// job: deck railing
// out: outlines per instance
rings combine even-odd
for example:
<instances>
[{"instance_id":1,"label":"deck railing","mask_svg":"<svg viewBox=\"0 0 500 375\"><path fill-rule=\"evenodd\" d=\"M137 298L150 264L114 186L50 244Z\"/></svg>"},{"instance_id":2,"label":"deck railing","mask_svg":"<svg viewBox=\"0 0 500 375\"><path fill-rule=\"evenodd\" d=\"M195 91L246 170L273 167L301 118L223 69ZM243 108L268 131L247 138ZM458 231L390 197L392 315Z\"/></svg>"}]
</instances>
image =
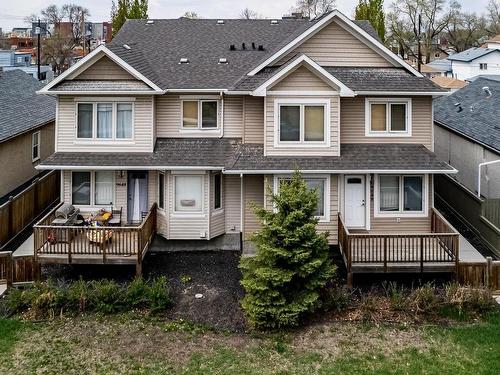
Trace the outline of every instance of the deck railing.
<instances>
[{"instance_id":1,"label":"deck railing","mask_svg":"<svg viewBox=\"0 0 500 375\"><path fill-rule=\"evenodd\" d=\"M338 226L339 238L339 246L347 267L348 275L351 271L352 266L357 264L383 266L385 273L391 264L418 264L423 273L425 263L454 263L457 267L459 252L459 235L443 216L432 207L430 233L410 233L378 234L351 233L346 227L341 214L339 214Z\"/></svg>"},{"instance_id":2,"label":"deck railing","mask_svg":"<svg viewBox=\"0 0 500 375\"><path fill-rule=\"evenodd\" d=\"M140 265L156 231L156 204L155 202L139 226L123 226L119 227L113 226L56 226L51 224L55 217L57 207L48 214L34 226L34 245L35 257L43 260L43 257L55 259L59 256L63 256L68 263L76 262L77 258L79 262L85 263L85 258L99 259L104 263L129 257Z\"/></svg>"}]
</instances>

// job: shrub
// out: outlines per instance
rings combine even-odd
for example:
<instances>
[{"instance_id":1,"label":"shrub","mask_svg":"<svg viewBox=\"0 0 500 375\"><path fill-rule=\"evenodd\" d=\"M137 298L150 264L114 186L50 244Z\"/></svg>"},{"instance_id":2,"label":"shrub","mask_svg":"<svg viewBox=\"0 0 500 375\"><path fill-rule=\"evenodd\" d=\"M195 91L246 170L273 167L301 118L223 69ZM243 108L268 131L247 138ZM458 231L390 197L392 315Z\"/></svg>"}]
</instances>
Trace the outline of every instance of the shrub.
<instances>
[{"instance_id":1,"label":"shrub","mask_svg":"<svg viewBox=\"0 0 500 375\"><path fill-rule=\"evenodd\" d=\"M444 295L446 305L456 310L459 316L472 313L475 314L481 314L489 311L495 307L496 303L492 297L491 291L487 289L481 288L463 287L456 283L446 285Z\"/></svg>"},{"instance_id":2,"label":"shrub","mask_svg":"<svg viewBox=\"0 0 500 375\"><path fill-rule=\"evenodd\" d=\"M123 310L125 300L124 291L114 280L104 280L100 281L91 281L93 290L92 297L92 301L95 311L107 314L115 313Z\"/></svg>"},{"instance_id":3,"label":"shrub","mask_svg":"<svg viewBox=\"0 0 500 375\"><path fill-rule=\"evenodd\" d=\"M267 191L276 210L268 210L254 206L254 210L261 223L261 229L251 238L256 246L256 256L242 258L240 265L243 277L241 282L246 292L242 305L251 323L260 328L276 328L298 325L300 319L307 313L311 312L320 306L320 293L327 283L335 275L335 268L331 263L327 238L329 233L319 234L316 230L317 220L314 216L318 201L317 191L309 188L299 172L295 172L292 179L281 184L279 194L273 194L269 187Z\"/></svg>"},{"instance_id":4,"label":"shrub","mask_svg":"<svg viewBox=\"0 0 500 375\"><path fill-rule=\"evenodd\" d=\"M147 283L145 282L143 278L138 277L133 280L128 286L126 290L126 298L127 302L130 306L137 307L143 307L147 306L148 300L148 292L149 292Z\"/></svg>"},{"instance_id":5,"label":"shrub","mask_svg":"<svg viewBox=\"0 0 500 375\"><path fill-rule=\"evenodd\" d=\"M168 288L168 283L167 278L163 276L153 280L148 287L147 294L149 306L152 313L156 313L167 308L170 303Z\"/></svg>"}]
</instances>

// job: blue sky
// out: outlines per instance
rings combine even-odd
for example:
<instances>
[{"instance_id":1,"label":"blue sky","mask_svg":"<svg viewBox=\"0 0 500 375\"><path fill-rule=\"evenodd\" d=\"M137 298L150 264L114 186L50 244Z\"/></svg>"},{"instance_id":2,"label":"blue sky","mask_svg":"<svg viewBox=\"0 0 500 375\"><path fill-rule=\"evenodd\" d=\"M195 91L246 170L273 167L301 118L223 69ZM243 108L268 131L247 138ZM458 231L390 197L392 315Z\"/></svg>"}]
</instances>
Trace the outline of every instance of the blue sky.
<instances>
[{"instance_id":1,"label":"blue sky","mask_svg":"<svg viewBox=\"0 0 500 375\"><path fill-rule=\"evenodd\" d=\"M289 12L290 8L295 4L295 0L246 0L242 1L226 0L149 0L149 15L153 18L176 18L180 16L186 11L194 11L204 18L237 18L242 9L248 7L258 12L265 17L278 17ZM12 27L23 26L23 18L29 14L36 13L49 4L77 3L87 7L91 13L91 20L97 22L109 19L111 0L13 0L0 0L0 26L5 31L9 31ZM460 0L464 9L481 13L485 11L488 0ZM348 16L352 15L356 0L337 0L337 7ZM387 6L393 1L385 0Z\"/></svg>"}]
</instances>

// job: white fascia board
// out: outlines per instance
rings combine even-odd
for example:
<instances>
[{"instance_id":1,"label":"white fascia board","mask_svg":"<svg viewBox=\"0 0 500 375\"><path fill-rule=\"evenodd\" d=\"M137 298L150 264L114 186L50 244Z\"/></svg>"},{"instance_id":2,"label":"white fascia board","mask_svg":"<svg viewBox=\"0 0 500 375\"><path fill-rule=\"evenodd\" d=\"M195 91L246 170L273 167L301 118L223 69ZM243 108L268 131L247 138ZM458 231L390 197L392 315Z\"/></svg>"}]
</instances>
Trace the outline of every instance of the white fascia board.
<instances>
[{"instance_id":1,"label":"white fascia board","mask_svg":"<svg viewBox=\"0 0 500 375\"><path fill-rule=\"evenodd\" d=\"M166 92L169 93L200 93L200 92L204 93L208 92L212 93L225 93L229 90L225 89L167 89Z\"/></svg>"},{"instance_id":2,"label":"white fascia board","mask_svg":"<svg viewBox=\"0 0 500 375\"><path fill-rule=\"evenodd\" d=\"M450 170L380 170L300 170L301 173L306 174L364 174L368 173L385 174L455 174L459 172L454 168ZM296 170L224 170L223 173L226 174L251 174L249 175L258 174L287 174L292 173Z\"/></svg>"},{"instance_id":3,"label":"white fascia board","mask_svg":"<svg viewBox=\"0 0 500 375\"><path fill-rule=\"evenodd\" d=\"M40 170L164 170L187 171L197 171L212 170L223 171L224 168L220 166L101 166L92 165L82 166L60 165L40 165L40 164L35 167L35 169Z\"/></svg>"},{"instance_id":4,"label":"white fascia board","mask_svg":"<svg viewBox=\"0 0 500 375\"><path fill-rule=\"evenodd\" d=\"M356 91L356 94L366 96L364 95L379 96L393 96L395 95L402 96L447 96L451 94L451 92L424 92L392 91Z\"/></svg>"},{"instance_id":5,"label":"white fascia board","mask_svg":"<svg viewBox=\"0 0 500 375\"><path fill-rule=\"evenodd\" d=\"M105 46L101 45L89 54L83 58L45 86L36 93L43 94L50 94L50 89L82 68L95 59L98 59L99 54L103 53L125 70L132 75L145 83L155 91L162 94L166 92L160 88L155 84L134 68L128 64Z\"/></svg>"},{"instance_id":6,"label":"white fascia board","mask_svg":"<svg viewBox=\"0 0 500 375\"><path fill-rule=\"evenodd\" d=\"M162 95L162 92L154 91L50 91L49 94L54 95L72 95L70 96L79 95L127 95L131 96L142 95ZM41 93L40 91L36 93Z\"/></svg>"},{"instance_id":7,"label":"white fascia board","mask_svg":"<svg viewBox=\"0 0 500 375\"><path fill-rule=\"evenodd\" d=\"M295 59L275 74L253 91L253 96L265 96L267 88L275 83L288 74L288 73L302 64L306 64L307 65L321 75L340 89L340 96L347 97L354 97L356 94L349 88L339 80L328 72L318 64L306 55L304 54Z\"/></svg>"},{"instance_id":8,"label":"white fascia board","mask_svg":"<svg viewBox=\"0 0 500 375\"><path fill-rule=\"evenodd\" d=\"M299 44L307 38L313 35L317 31L318 31L331 21L335 17L337 17L343 21L363 37L368 44L377 49L389 59L398 65L400 65L418 77L422 77L424 76L402 59L391 51L381 43L366 32L338 10L334 10L321 20L298 36L292 41L271 56L247 74L247 75L252 76L256 74L264 68L277 60Z\"/></svg>"}]
</instances>

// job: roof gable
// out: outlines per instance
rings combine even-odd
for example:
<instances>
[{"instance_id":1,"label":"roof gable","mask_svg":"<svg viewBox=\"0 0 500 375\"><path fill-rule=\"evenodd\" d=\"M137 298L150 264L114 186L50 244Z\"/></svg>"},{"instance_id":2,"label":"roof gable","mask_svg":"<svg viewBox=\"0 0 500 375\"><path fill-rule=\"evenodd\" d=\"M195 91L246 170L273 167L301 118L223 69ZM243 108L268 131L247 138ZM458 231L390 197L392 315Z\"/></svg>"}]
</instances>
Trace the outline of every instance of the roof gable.
<instances>
[{"instance_id":1,"label":"roof gable","mask_svg":"<svg viewBox=\"0 0 500 375\"><path fill-rule=\"evenodd\" d=\"M74 79L83 80L137 80L137 78L133 76L128 72L113 61L106 55L102 55L98 60L88 67L82 71L77 71L66 79L70 80Z\"/></svg>"},{"instance_id":2,"label":"roof gable","mask_svg":"<svg viewBox=\"0 0 500 375\"><path fill-rule=\"evenodd\" d=\"M332 87L332 83L325 82L324 77L320 77L314 73L305 65L301 65L298 67L283 78L271 86L269 87L274 91L299 91L303 90L310 91L319 91L338 90L338 86Z\"/></svg>"},{"instance_id":3,"label":"roof gable","mask_svg":"<svg viewBox=\"0 0 500 375\"><path fill-rule=\"evenodd\" d=\"M485 48L475 47L474 47L462 52L448 56L448 60L454 61L465 62L470 62L484 56L494 52L500 52L500 50L496 49Z\"/></svg>"}]
</instances>

